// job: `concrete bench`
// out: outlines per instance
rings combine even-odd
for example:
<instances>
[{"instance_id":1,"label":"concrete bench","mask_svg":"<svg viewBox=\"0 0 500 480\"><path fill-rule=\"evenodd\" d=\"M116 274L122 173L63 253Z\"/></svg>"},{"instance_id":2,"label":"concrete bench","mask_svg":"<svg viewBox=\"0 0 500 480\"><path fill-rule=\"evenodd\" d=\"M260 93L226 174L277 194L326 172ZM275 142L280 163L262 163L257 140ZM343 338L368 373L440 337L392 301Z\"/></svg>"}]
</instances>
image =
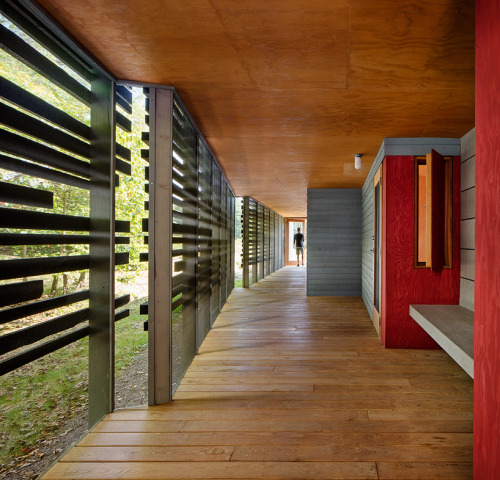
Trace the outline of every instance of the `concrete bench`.
<instances>
[{"instance_id":1,"label":"concrete bench","mask_svg":"<svg viewBox=\"0 0 500 480\"><path fill-rule=\"evenodd\" d=\"M473 357L474 335L474 312L458 305L410 305L410 315L452 358L474 379L474 362Z\"/></svg>"}]
</instances>

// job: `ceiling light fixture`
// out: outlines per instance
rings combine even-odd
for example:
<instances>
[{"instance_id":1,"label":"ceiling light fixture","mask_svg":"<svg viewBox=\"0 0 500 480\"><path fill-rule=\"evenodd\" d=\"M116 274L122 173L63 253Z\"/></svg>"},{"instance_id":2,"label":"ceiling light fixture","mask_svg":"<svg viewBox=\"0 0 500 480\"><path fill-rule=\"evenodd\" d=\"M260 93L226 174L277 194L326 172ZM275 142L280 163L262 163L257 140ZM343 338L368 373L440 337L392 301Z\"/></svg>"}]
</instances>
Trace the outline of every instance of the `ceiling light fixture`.
<instances>
[{"instance_id":1,"label":"ceiling light fixture","mask_svg":"<svg viewBox=\"0 0 500 480\"><path fill-rule=\"evenodd\" d=\"M359 170L361 167L361 159L363 155L364 154L354 154L354 165L356 170Z\"/></svg>"}]
</instances>

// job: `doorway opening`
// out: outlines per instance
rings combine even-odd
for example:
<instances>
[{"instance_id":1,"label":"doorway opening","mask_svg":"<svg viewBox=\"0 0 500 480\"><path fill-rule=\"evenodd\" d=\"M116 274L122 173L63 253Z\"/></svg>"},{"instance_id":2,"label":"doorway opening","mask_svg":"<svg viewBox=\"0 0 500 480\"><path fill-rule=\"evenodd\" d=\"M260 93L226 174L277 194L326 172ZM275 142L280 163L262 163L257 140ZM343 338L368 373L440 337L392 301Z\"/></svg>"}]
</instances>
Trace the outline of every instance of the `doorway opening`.
<instances>
[{"instance_id":1,"label":"doorway opening","mask_svg":"<svg viewBox=\"0 0 500 480\"><path fill-rule=\"evenodd\" d=\"M298 227L304 235L304 265L306 265L307 255L307 220L304 216L298 218L285 218L285 266L297 265L297 257L295 248L293 243L295 233L296 235Z\"/></svg>"},{"instance_id":2,"label":"doorway opening","mask_svg":"<svg viewBox=\"0 0 500 480\"><path fill-rule=\"evenodd\" d=\"M383 210L382 197L382 165L374 176L373 184L374 208L373 243L373 247L372 251L373 255L374 276L373 281L374 288L372 312L373 312L372 319L376 330L379 336L381 336L381 306L382 284L382 223L383 219L382 214Z\"/></svg>"}]
</instances>

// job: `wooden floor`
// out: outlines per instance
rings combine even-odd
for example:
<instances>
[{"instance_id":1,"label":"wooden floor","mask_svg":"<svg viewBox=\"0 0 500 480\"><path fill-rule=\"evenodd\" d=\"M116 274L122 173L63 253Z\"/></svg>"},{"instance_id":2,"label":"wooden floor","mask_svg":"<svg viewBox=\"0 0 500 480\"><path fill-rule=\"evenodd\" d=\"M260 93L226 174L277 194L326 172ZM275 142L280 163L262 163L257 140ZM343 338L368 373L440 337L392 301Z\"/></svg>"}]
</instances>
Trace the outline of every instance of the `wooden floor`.
<instances>
[{"instance_id":1,"label":"wooden floor","mask_svg":"<svg viewBox=\"0 0 500 480\"><path fill-rule=\"evenodd\" d=\"M247 290L236 288L178 389L173 404L122 410L112 413L45 475L43 480L64 479L415 479L472 479L472 434L473 382L443 351L387 350L382 348L361 298L305 297L305 268L286 267Z\"/></svg>"}]
</instances>

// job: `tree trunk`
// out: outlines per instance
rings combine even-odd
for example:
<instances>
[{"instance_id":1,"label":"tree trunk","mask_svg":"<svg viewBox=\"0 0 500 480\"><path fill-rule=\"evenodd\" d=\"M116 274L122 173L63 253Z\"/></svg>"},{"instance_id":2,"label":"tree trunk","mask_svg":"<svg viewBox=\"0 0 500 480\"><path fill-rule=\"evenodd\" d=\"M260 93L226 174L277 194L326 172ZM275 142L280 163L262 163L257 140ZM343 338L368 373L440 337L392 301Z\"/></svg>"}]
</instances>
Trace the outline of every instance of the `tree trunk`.
<instances>
[{"instance_id":1,"label":"tree trunk","mask_svg":"<svg viewBox=\"0 0 500 480\"><path fill-rule=\"evenodd\" d=\"M78 281L76 282L74 290L75 292L79 290L84 282L85 281L86 271L84 270L85 271L81 271L80 274Z\"/></svg>"},{"instance_id":2,"label":"tree trunk","mask_svg":"<svg viewBox=\"0 0 500 480\"><path fill-rule=\"evenodd\" d=\"M54 296L57 294L58 280L59 276L60 275L57 274L53 275L53 279L50 294L50 296Z\"/></svg>"}]
</instances>

